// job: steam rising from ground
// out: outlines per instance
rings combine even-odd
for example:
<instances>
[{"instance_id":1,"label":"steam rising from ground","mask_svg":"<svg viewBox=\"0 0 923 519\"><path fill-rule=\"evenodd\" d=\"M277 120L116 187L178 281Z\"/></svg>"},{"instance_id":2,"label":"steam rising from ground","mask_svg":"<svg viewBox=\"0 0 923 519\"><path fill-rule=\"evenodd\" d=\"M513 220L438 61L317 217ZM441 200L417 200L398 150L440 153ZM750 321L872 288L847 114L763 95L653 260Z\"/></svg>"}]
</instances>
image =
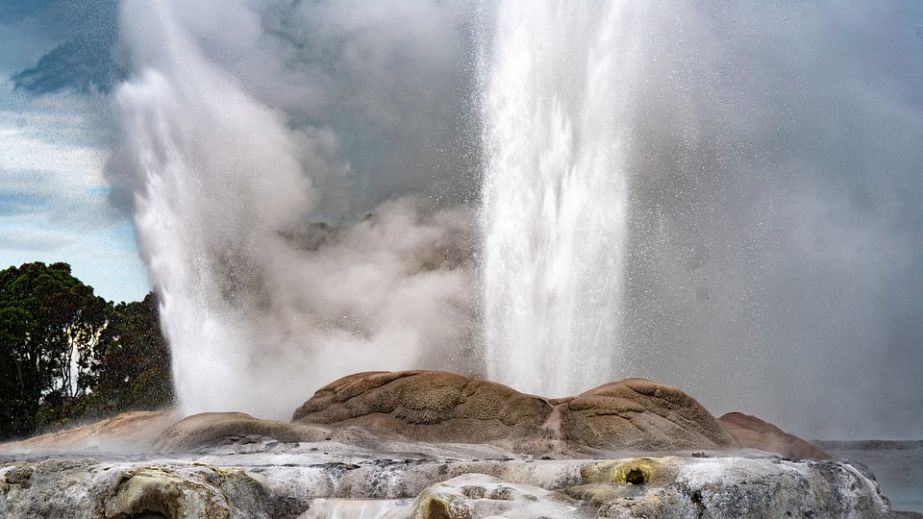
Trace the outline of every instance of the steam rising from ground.
<instances>
[{"instance_id":1,"label":"steam rising from ground","mask_svg":"<svg viewBox=\"0 0 923 519\"><path fill-rule=\"evenodd\" d=\"M319 128L292 129L288 115L259 101L241 78L207 57L196 31L233 27L236 35L258 30L259 19L242 4L221 2L199 13L169 3L137 1L124 4L122 24L138 75L115 93L124 143L113 167L125 167L136 174L136 222L150 269L162 299L162 320L173 351L177 394L185 412L237 408L263 416L283 417L322 383L355 371L464 364L462 356L472 316L469 213L466 209L437 208L411 196L386 202L355 224L335 228L307 222L321 215L322 202L312 180L331 184L348 174L348 164L336 161L336 136ZM213 13L223 14L214 27L195 26Z\"/></svg>"},{"instance_id":2,"label":"steam rising from ground","mask_svg":"<svg viewBox=\"0 0 923 519\"><path fill-rule=\"evenodd\" d=\"M163 318L174 353L178 390L185 410L243 408L261 416L284 416L318 386L348 371L430 366L482 371L476 217L481 171L471 3L422 0L284 2L127 0L122 6L121 36L133 75L115 94L122 142L108 175L116 190L132 206L151 272L163 299ZM756 2L682 5L652 0L630 26L644 29L631 58L635 87L620 109L631 121L624 161L629 193L621 339L631 353L615 370L680 385L716 412L740 407L802 434L827 436L918 436L923 424L919 365L923 365L923 273L923 185L918 177L923 158L923 48L923 10L914 2L819 2L802 5ZM579 9L581 3L556 3L559 9Z\"/></svg>"}]
</instances>

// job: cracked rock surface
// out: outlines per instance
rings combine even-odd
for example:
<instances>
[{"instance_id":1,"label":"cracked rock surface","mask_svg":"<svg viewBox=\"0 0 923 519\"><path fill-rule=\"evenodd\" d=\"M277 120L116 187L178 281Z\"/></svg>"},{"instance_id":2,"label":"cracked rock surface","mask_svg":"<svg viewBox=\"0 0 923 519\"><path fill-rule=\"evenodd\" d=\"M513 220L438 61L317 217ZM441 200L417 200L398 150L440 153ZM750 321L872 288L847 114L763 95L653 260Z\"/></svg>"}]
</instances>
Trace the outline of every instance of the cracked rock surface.
<instances>
[{"instance_id":1,"label":"cracked rock surface","mask_svg":"<svg viewBox=\"0 0 923 519\"><path fill-rule=\"evenodd\" d=\"M859 465L830 461L788 461L744 451L729 455L614 457L602 460L537 459L483 446L385 441L372 450L333 441L282 443L266 438L256 442L252 439L167 457L96 455L92 457L37 455L0 459L0 518L64 517L82 519L118 519L145 517L258 518L364 517L369 518L471 519L493 517L522 518L617 518L822 517L873 518L889 516L888 505L871 473Z\"/></svg>"}]
</instances>

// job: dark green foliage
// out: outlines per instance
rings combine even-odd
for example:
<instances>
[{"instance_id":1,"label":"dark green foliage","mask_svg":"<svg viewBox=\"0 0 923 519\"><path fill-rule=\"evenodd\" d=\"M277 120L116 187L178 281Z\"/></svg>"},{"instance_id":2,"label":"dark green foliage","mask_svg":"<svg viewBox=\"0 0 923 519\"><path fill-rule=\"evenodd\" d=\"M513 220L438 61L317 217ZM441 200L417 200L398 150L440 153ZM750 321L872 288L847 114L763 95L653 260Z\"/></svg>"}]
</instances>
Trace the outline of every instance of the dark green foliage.
<instances>
[{"instance_id":1,"label":"dark green foliage","mask_svg":"<svg viewBox=\"0 0 923 519\"><path fill-rule=\"evenodd\" d=\"M140 302L122 303L111 307L109 324L101 335L98 369L94 370L94 389L95 406L98 413L110 414L129 409L157 409L171 404L173 400L169 353L162 337L157 314L158 303L154 293L150 293Z\"/></svg>"},{"instance_id":2,"label":"dark green foliage","mask_svg":"<svg viewBox=\"0 0 923 519\"><path fill-rule=\"evenodd\" d=\"M68 264L58 263L47 266L41 263L34 263L0 271L0 334L3 352L2 372L4 403L0 418L0 435L16 435L31 432L38 424L39 406L43 404L55 408L63 407L65 401L84 394L87 389L81 382L79 374L84 367L78 359L81 353L80 349L94 342L94 337L106 322L106 302L94 295L92 289L72 276Z\"/></svg>"},{"instance_id":3,"label":"dark green foliage","mask_svg":"<svg viewBox=\"0 0 923 519\"><path fill-rule=\"evenodd\" d=\"M92 289L71 275L70 266L64 263L30 263L0 271L0 438L23 436L51 426L105 415L129 409L150 408L168 405L172 400L169 358L158 324L156 298L150 293L142 302L114 305L95 295Z\"/></svg>"}]
</instances>

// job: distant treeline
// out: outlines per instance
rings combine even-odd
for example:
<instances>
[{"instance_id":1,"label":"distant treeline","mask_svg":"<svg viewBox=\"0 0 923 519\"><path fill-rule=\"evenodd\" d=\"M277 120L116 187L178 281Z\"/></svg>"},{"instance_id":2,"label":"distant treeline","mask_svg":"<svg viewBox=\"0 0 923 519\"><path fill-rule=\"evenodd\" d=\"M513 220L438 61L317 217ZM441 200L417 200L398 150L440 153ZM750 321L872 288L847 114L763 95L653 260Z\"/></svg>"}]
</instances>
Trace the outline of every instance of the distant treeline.
<instances>
[{"instance_id":1,"label":"distant treeline","mask_svg":"<svg viewBox=\"0 0 923 519\"><path fill-rule=\"evenodd\" d=\"M47 264L36 262L0 271L0 440L25 436L51 428L103 417L127 410L154 409L170 405L173 400L169 353L159 327L156 295L150 292L141 302L115 304L95 295L93 289L73 276L67 263Z\"/></svg>"}]
</instances>

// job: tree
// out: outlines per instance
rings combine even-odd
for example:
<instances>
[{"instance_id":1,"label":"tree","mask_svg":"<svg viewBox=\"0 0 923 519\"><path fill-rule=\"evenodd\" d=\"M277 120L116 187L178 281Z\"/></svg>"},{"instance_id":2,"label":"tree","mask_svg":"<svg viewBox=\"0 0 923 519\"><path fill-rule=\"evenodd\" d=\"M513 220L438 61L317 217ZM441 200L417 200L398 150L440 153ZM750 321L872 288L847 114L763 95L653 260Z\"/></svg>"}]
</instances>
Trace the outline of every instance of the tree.
<instances>
[{"instance_id":1,"label":"tree","mask_svg":"<svg viewBox=\"0 0 923 519\"><path fill-rule=\"evenodd\" d=\"M95 419L132 409L153 409L167 406L174 402L169 352L160 330L157 297L151 292L141 301L114 305L94 295L92 288L71 275L70 266L64 263L30 263L0 271L0 438L23 436L40 429L67 425L80 420Z\"/></svg>"},{"instance_id":2,"label":"tree","mask_svg":"<svg viewBox=\"0 0 923 519\"><path fill-rule=\"evenodd\" d=\"M156 295L152 291L141 302L121 303L111 307L107 326L101 335L97 348L97 366L94 370L93 389L94 408L97 414L103 415L131 409L155 409L170 405L173 401L173 393L169 351L163 338L158 319L158 304Z\"/></svg>"},{"instance_id":3,"label":"tree","mask_svg":"<svg viewBox=\"0 0 923 519\"><path fill-rule=\"evenodd\" d=\"M57 419L70 402L86 394L90 387L80 377L90 369L88 360L106 323L108 306L105 300L94 295L93 289L72 276L70 266L65 263L46 264L37 262L0 271L0 381L3 392L0 407L0 436L26 435L43 423Z\"/></svg>"}]
</instances>

